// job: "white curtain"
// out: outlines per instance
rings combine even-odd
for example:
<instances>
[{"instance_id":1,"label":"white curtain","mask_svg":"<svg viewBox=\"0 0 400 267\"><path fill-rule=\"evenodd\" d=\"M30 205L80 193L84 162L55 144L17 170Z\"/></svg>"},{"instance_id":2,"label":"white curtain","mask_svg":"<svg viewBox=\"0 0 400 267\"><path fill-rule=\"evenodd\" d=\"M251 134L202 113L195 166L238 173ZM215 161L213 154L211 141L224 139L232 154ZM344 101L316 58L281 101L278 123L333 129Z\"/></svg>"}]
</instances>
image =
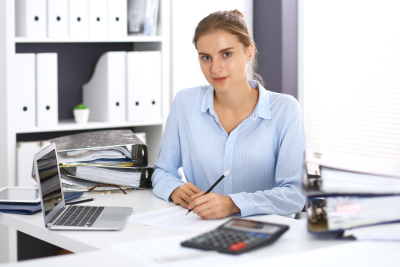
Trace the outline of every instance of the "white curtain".
<instances>
[{"instance_id":1,"label":"white curtain","mask_svg":"<svg viewBox=\"0 0 400 267\"><path fill-rule=\"evenodd\" d=\"M302 98L308 150L328 151L366 156L400 160L400 0L302 0L300 22L302 64L300 65L302 76L300 77Z\"/></svg>"}]
</instances>

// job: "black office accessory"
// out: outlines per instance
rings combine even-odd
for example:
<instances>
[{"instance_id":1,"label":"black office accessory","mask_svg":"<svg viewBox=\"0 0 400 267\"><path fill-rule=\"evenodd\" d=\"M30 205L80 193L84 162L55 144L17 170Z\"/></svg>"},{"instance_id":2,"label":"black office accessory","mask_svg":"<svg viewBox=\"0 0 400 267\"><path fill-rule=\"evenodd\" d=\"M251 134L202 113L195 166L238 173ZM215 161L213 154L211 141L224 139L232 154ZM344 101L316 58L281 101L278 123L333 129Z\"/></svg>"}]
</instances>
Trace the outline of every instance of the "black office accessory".
<instances>
[{"instance_id":1,"label":"black office accessory","mask_svg":"<svg viewBox=\"0 0 400 267\"><path fill-rule=\"evenodd\" d=\"M95 198L89 198L91 199L86 199L78 201L71 202L69 203L65 203L69 205L74 205L83 203L90 202L95 200Z\"/></svg>"},{"instance_id":2,"label":"black office accessory","mask_svg":"<svg viewBox=\"0 0 400 267\"><path fill-rule=\"evenodd\" d=\"M238 254L256 249L270 244L280 237L285 232L290 228L285 225L275 224L244 219L234 218L216 229L212 231L203 234L181 243L182 246L187 247L196 248L204 250L215 250L223 253L234 254Z\"/></svg>"},{"instance_id":3,"label":"black office accessory","mask_svg":"<svg viewBox=\"0 0 400 267\"><path fill-rule=\"evenodd\" d=\"M29 215L33 213L41 210L41 203L36 203L38 204L0 204L0 212L7 213L18 214ZM83 193L81 192L65 192L64 195L65 201L66 199L66 204L69 204L70 201L79 197L83 195Z\"/></svg>"},{"instance_id":4,"label":"black office accessory","mask_svg":"<svg viewBox=\"0 0 400 267\"><path fill-rule=\"evenodd\" d=\"M231 170L228 170L207 190L204 194L205 195L211 192L213 188L217 185L218 185L219 182L222 181L223 178L229 175L230 171ZM193 209L189 209L187 213L186 214L186 215L190 213Z\"/></svg>"}]
</instances>

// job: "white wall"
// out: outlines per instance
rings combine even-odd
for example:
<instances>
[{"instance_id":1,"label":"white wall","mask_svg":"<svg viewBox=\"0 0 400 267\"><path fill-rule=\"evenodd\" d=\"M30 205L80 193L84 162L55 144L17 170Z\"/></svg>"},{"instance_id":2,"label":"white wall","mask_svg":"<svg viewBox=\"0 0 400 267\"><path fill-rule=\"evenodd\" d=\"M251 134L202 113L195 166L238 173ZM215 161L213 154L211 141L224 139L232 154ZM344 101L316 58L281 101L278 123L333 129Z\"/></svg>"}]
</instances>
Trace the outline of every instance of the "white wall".
<instances>
[{"instance_id":1,"label":"white wall","mask_svg":"<svg viewBox=\"0 0 400 267\"><path fill-rule=\"evenodd\" d=\"M253 1L247 0L204 0L200 1L182 0L171 0L171 55L172 99L179 90L201 85L208 84L201 71L198 61L197 53L192 41L195 29L199 21L214 11L230 10L237 9L243 13L246 21L251 29L253 29Z\"/></svg>"}]
</instances>

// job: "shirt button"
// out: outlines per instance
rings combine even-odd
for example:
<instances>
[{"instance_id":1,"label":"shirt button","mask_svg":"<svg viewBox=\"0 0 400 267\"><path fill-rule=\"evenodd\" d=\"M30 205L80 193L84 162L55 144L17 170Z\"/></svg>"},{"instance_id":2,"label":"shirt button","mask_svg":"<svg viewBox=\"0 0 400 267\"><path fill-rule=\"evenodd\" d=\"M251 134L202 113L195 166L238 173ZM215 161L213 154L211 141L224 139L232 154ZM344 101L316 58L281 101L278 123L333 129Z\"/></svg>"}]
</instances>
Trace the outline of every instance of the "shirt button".
<instances>
[{"instance_id":1,"label":"shirt button","mask_svg":"<svg viewBox=\"0 0 400 267\"><path fill-rule=\"evenodd\" d=\"M228 144L229 147L231 147L231 144Z\"/></svg>"}]
</instances>

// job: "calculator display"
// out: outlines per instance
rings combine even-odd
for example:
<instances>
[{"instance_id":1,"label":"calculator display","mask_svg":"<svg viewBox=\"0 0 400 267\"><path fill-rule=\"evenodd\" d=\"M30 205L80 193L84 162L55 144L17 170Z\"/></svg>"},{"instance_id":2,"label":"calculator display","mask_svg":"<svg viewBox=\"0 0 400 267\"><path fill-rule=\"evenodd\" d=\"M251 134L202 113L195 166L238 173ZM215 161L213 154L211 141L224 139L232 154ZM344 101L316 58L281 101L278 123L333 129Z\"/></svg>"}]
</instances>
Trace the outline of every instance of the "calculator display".
<instances>
[{"instance_id":1,"label":"calculator display","mask_svg":"<svg viewBox=\"0 0 400 267\"><path fill-rule=\"evenodd\" d=\"M278 231L280 227L262 223L264 222L259 222L247 220L233 220L230 222L223 226L227 228L244 231L259 232L261 233L272 234Z\"/></svg>"}]
</instances>

